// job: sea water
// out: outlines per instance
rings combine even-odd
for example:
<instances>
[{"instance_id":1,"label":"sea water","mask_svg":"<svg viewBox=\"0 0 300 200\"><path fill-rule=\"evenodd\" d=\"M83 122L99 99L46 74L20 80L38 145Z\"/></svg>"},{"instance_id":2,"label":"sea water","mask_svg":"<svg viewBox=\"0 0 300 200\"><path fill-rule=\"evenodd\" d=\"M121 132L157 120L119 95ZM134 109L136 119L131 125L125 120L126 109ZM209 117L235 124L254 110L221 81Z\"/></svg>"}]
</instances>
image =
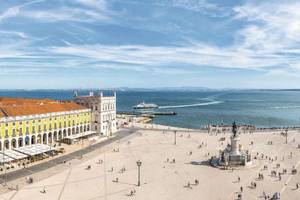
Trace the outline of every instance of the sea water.
<instances>
[{"instance_id":1,"label":"sea water","mask_svg":"<svg viewBox=\"0 0 300 200\"><path fill-rule=\"evenodd\" d=\"M117 111L125 111L129 112L133 111L133 106L142 102L159 104L158 111L173 111L178 114L174 116L158 116L154 119L154 123L175 126L191 128L199 128L209 124L230 124L234 121L241 124L250 124L259 127L273 127L296 126L300 126L300 91L283 91L261 90L228 90L224 91L117 91ZM1 90L0 96L38 98L46 98L66 100L73 98L74 90ZM84 95L88 95L89 91L83 90L78 93Z\"/></svg>"}]
</instances>

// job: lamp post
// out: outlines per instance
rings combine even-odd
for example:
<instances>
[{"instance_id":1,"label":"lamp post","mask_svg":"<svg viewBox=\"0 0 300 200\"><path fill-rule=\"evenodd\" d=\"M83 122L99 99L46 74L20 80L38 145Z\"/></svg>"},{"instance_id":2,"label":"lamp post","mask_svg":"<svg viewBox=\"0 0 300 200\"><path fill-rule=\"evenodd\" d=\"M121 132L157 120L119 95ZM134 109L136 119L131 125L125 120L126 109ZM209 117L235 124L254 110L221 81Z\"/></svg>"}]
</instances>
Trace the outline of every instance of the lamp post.
<instances>
[{"instance_id":1,"label":"lamp post","mask_svg":"<svg viewBox=\"0 0 300 200\"><path fill-rule=\"evenodd\" d=\"M138 169L138 182L137 186L140 186L140 168L142 164L143 163L139 160L135 163L137 163Z\"/></svg>"},{"instance_id":2,"label":"lamp post","mask_svg":"<svg viewBox=\"0 0 300 200\"><path fill-rule=\"evenodd\" d=\"M174 134L174 145L176 145L176 135L177 131L175 129Z\"/></svg>"},{"instance_id":3,"label":"lamp post","mask_svg":"<svg viewBox=\"0 0 300 200\"><path fill-rule=\"evenodd\" d=\"M286 140L285 142L287 145L288 139L288 129L286 129L285 132L285 136Z\"/></svg>"}]
</instances>

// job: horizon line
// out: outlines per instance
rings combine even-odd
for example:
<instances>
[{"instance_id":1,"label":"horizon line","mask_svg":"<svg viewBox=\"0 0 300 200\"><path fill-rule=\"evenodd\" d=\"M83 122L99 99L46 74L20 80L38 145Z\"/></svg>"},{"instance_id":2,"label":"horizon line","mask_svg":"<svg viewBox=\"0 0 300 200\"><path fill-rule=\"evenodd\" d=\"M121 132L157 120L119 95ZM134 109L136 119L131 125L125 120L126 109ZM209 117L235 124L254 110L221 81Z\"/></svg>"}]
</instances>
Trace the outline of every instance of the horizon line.
<instances>
[{"instance_id":1,"label":"horizon line","mask_svg":"<svg viewBox=\"0 0 300 200\"><path fill-rule=\"evenodd\" d=\"M201 91L206 90L300 90L300 88L216 88L204 87L188 86L184 86L182 87L155 87L151 88L139 87L114 87L94 88L25 88L7 88L9 89L0 88L0 91L29 91L48 90L94 90L92 91L99 90L163 90L197 90Z\"/></svg>"}]
</instances>

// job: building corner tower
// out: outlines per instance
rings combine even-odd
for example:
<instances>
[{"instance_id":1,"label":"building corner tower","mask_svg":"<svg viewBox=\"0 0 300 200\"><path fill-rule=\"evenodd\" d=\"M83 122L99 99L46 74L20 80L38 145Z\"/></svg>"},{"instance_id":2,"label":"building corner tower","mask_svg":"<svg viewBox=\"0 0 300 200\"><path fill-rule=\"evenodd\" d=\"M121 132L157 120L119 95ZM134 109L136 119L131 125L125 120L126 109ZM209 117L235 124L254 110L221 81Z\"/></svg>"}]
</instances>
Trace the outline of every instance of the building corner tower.
<instances>
[{"instance_id":1,"label":"building corner tower","mask_svg":"<svg viewBox=\"0 0 300 200\"><path fill-rule=\"evenodd\" d=\"M92 126L92 131L93 131L102 136L104 136L111 137L116 130L117 130L116 117L116 92L113 93L113 96L104 96L102 91L95 95L92 91L88 96L74 96L74 100L76 103L91 109L92 113L92 120L91 118Z\"/></svg>"}]
</instances>

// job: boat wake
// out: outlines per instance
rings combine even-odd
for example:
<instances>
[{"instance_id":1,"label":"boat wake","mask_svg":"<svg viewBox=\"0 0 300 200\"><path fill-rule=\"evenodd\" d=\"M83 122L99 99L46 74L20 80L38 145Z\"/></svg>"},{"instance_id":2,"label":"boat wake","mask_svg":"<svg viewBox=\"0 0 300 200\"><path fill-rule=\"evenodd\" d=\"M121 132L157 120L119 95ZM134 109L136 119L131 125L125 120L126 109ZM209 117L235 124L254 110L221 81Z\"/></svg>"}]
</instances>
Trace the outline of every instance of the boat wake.
<instances>
[{"instance_id":1,"label":"boat wake","mask_svg":"<svg viewBox=\"0 0 300 200\"><path fill-rule=\"evenodd\" d=\"M180 108L191 107L206 106L209 105L213 105L223 103L222 101L213 101L211 102L200 103L194 104L179 105L169 106L159 106L159 109L176 108Z\"/></svg>"},{"instance_id":2,"label":"boat wake","mask_svg":"<svg viewBox=\"0 0 300 200\"><path fill-rule=\"evenodd\" d=\"M300 108L300 106L277 106L275 107L271 107L269 108L276 109L287 109Z\"/></svg>"}]
</instances>

